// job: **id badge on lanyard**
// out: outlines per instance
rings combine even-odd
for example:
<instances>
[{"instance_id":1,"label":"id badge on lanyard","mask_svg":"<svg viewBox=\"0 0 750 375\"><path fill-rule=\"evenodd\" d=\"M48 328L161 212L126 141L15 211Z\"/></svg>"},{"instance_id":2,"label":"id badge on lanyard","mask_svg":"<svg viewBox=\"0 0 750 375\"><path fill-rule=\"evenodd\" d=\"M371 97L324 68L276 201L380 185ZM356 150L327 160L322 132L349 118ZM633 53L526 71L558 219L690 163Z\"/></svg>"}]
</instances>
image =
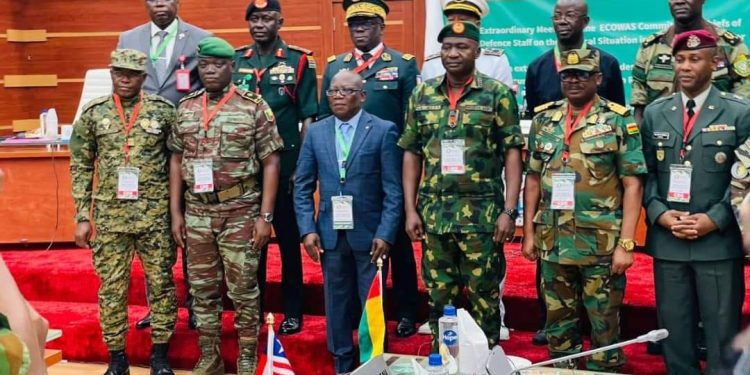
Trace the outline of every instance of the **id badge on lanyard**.
<instances>
[{"instance_id":1,"label":"id badge on lanyard","mask_svg":"<svg viewBox=\"0 0 750 375\"><path fill-rule=\"evenodd\" d=\"M350 230L354 229L353 208L353 196L345 195L331 197L333 210L332 212L333 220L333 230Z\"/></svg>"},{"instance_id":2,"label":"id badge on lanyard","mask_svg":"<svg viewBox=\"0 0 750 375\"><path fill-rule=\"evenodd\" d=\"M669 188L667 197L667 201L671 202L686 203L690 203L691 188L692 166L680 164L672 164L670 167L670 171Z\"/></svg>"},{"instance_id":3,"label":"id badge on lanyard","mask_svg":"<svg viewBox=\"0 0 750 375\"><path fill-rule=\"evenodd\" d=\"M137 200L139 196L139 169L134 167L120 167L117 169L118 175L117 198L123 200Z\"/></svg>"},{"instance_id":4,"label":"id badge on lanyard","mask_svg":"<svg viewBox=\"0 0 750 375\"><path fill-rule=\"evenodd\" d=\"M185 68L185 64L186 56L184 55L179 56L180 68L176 72L176 87L177 91L185 93L190 92L191 87L190 76L190 71Z\"/></svg>"},{"instance_id":5,"label":"id badge on lanyard","mask_svg":"<svg viewBox=\"0 0 750 375\"><path fill-rule=\"evenodd\" d=\"M196 193L214 192L214 186L212 160L210 159L202 159L194 161L193 165L194 179L193 192Z\"/></svg>"},{"instance_id":6,"label":"id badge on lanyard","mask_svg":"<svg viewBox=\"0 0 750 375\"><path fill-rule=\"evenodd\" d=\"M465 139L450 139L441 141L441 168L442 174L456 174L458 175L465 174L466 169L464 156L465 144Z\"/></svg>"},{"instance_id":7,"label":"id badge on lanyard","mask_svg":"<svg viewBox=\"0 0 750 375\"><path fill-rule=\"evenodd\" d=\"M552 173L552 189L551 208L554 210L573 210L575 207L575 185L576 173Z\"/></svg>"}]
</instances>

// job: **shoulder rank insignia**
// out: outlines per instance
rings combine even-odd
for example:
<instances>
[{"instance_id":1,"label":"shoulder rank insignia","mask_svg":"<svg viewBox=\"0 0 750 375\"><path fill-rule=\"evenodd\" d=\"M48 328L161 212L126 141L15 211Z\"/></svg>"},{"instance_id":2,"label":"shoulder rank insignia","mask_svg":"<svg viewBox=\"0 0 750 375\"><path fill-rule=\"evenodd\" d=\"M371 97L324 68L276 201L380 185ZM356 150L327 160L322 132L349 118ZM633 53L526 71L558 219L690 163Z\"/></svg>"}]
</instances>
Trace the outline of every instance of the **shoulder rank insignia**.
<instances>
[{"instance_id":1,"label":"shoulder rank insignia","mask_svg":"<svg viewBox=\"0 0 750 375\"><path fill-rule=\"evenodd\" d=\"M183 97L179 102L180 103L202 95L204 93L205 89L202 89L195 91Z\"/></svg>"},{"instance_id":2,"label":"shoulder rank insignia","mask_svg":"<svg viewBox=\"0 0 750 375\"><path fill-rule=\"evenodd\" d=\"M733 46L734 46L741 42L741 38L729 31L725 30L721 35L722 38L729 44Z\"/></svg>"},{"instance_id":3,"label":"shoulder rank insignia","mask_svg":"<svg viewBox=\"0 0 750 375\"><path fill-rule=\"evenodd\" d=\"M112 96L111 95L108 95L104 96L98 97L92 100L85 104L82 110L82 112L84 112L89 109L100 104L107 102Z\"/></svg>"},{"instance_id":4,"label":"shoulder rank insignia","mask_svg":"<svg viewBox=\"0 0 750 375\"><path fill-rule=\"evenodd\" d=\"M238 87L237 94L238 94L242 97L251 101L257 104L261 103L262 99L261 96L251 91L240 89Z\"/></svg>"},{"instance_id":5,"label":"shoulder rank insignia","mask_svg":"<svg viewBox=\"0 0 750 375\"><path fill-rule=\"evenodd\" d=\"M621 105L614 102L610 102L606 105L611 111L616 113L622 116L625 116L629 114L629 110L625 107Z\"/></svg>"},{"instance_id":6,"label":"shoulder rank insignia","mask_svg":"<svg viewBox=\"0 0 750 375\"><path fill-rule=\"evenodd\" d=\"M430 55L425 58L425 61L429 61L440 57L440 53L438 53Z\"/></svg>"},{"instance_id":7,"label":"shoulder rank insignia","mask_svg":"<svg viewBox=\"0 0 750 375\"><path fill-rule=\"evenodd\" d=\"M308 63L308 67L312 69L316 69L316 62L315 58L311 55L308 55L306 58Z\"/></svg>"},{"instance_id":8,"label":"shoulder rank insignia","mask_svg":"<svg viewBox=\"0 0 750 375\"><path fill-rule=\"evenodd\" d=\"M407 61L413 60L415 57L414 55L406 53L408 54L402 54L402 58Z\"/></svg>"},{"instance_id":9,"label":"shoulder rank insignia","mask_svg":"<svg viewBox=\"0 0 750 375\"><path fill-rule=\"evenodd\" d=\"M500 57L504 55L504 50L502 49L483 49L484 54L490 56L495 56Z\"/></svg>"},{"instance_id":10,"label":"shoulder rank insignia","mask_svg":"<svg viewBox=\"0 0 750 375\"><path fill-rule=\"evenodd\" d=\"M386 62L388 62L392 61L392 58L390 54L386 52L385 52L381 55L381 59Z\"/></svg>"},{"instance_id":11,"label":"shoulder rank insignia","mask_svg":"<svg viewBox=\"0 0 750 375\"><path fill-rule=\"evenodd\" d=\"M245 45L235 48L235 51L240 52L238 51L242 51L251 47L251 45L247 44L249 45Z\"/></svg>"},{"instance_id":12,"label":"shoulder rank insignia","mask_svg":"<svg viewBox=\"0 0 750 375\"><path fill-rule=\"evenodd\" d=\"M534 110L534 114L536 114L546 110L552 107L556 104L556 101L552 101L535 107Z\"/></svg>"},{"instance_id":13,"label":"shoulder rank insignia","mask_svg":"<svg viewBox=\"0 0 750 375\"><path fill-rule=\"evenodd\" d=\"M328 57L327 61L328 63L332 63L332 62L336 61L337 57L336 55L332 55Z\"/></svg>"},{"instance_id":14,"label":"shoulder rank insignia","mask_svg":"<svg viewBox=\"0 0 750 375\"><path fill-rule=\"evenodd\" d=\"M643 47L647 47L651 45L656 41L658 34L652 34L645 39L642 44Z\"/></svg>"},{"instance_id":15,"label":"shoulder rank insignia","mask_svg":"<svg viewBox=\"0 0 750 375\"><path fill-rule=\"evenodd\" d=\"M313 51L296 45L288 45L287 47L290 49L301 52L308 55L313 55Z\"/></svg>"},{"instance_id":16,"label":"shoulder rank insignia","mask_svg":"<svg viewBox=\"0 0 750 375\"><path fill-rule=\"evenodd\" d=\"M344 60L342 61L347 63L351 61L353 57L353 54L351 53L347 53L343 59Z\"/></svg>"}]
</instances>

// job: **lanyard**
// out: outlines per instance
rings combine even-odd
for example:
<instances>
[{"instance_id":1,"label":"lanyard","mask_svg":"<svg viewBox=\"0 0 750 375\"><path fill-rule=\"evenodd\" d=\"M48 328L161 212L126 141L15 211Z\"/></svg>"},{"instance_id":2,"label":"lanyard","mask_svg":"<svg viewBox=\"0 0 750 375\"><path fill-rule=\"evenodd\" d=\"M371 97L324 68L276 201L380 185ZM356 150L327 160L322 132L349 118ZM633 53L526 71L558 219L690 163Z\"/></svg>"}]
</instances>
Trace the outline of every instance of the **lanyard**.
<instances>
[{"instance_id":1,"label":"lanyard","mask_svg":"<svg viewBox=\"0 0 750 375\"><path fill-rule=\"evenodd\" d=\"M561 67L561 53L559 47L559 45L555 45L554 50L554 60L556 68L556 71L559 72ZM586 43L583 43L582 48L581 46L580 50L585 51L587 50L587 46Z\"/></svg>"},{"instance_id":2,"label":"lanyard","mask_svg":"<svg viewBox=\"0 0 750 375\"><path fill-rule=\"evenodd\" d=\"M569 156L569 148L572 135L573 131L578 124L587 116L593 105L594 101L593 100L587 104L577 116L574 122L572 121L573 109L569 103L565 120L565 125L564 148L562 158L563 163L567 164Z\"/></svg>"},{"instance_id":3,"label":"lanyard","mask_svg":"<svg viewBox=\"0 0 750 375\"><path fill-rule=\"evenodd\" d=\"M255 93L259 95L261 95L260 90L261 81L268 68L261 69L261 70L257 69L253 69L256 79L256 86Z\"/></svg>"},{"instance_id":4,"label":"lanyard","mask_svg":"<svg viewBox=\"0 0 750 375\"><path fill-rule=\"evenodd\" d=\"M348 158L351 146L351 140L348 144L345 140L339 126L335 127L335 134L337 142L340 148L342 160L339 163L339 168L340 182L343 183L346 179L346 162Z\"/></svg>"},{"instance_id":5,"label":"lanyard","mask_svg":"<svg viewBox=\"0 0 750 375\"><path fill-rule=\"evenodd\" d=\"M209 115L208 108L208 93L203 93L203 110L204 128L207 134L209 129L209 124L216 115L221 109L234 95L236 91L236 86L232 85L229 91L214 108Z\"/></svg>"},{"instance_id":6,"label":"lanyard","mask_svg":"<svg viewBox=\"0 0 750 375\"><path fill-rule=\"evenodd\" d=\"M156 62L167 47L173 40L176 36L178 27L176 27L170 32L168 32L167 36L161 42L156 48L157 49L152 48L150 59L152 64Z\"/></svg>"},{"instance_id":7,"label":"lanyard","mask_svg":"<svg viewBox=\"0 0 750 375\"><path fill-rule=\"evenodd\" d=\"M462 96L468 86L473 82L474 77L472 74L466 81L461 88L457 90L450 88L450 85L446 84L448 93L449 107L450 111L448 121L449 126L454 126L457 124L458 114L458 102Z\"/></svg>"},{"instance_id":8,"label":"lanyard","mask_svg":"<svg viewBox=\"0 0 750 375\"><path fill-rule=\"evenodd\" d=\"M138 102L135 106L133 110L129 119L126 119L123 106L120 98L118 94L113 94L113 97L117 111L123 126L124 127L125 139L124 151L125 155L125 160L126 166L129 162L129 157L130 147L128 138L131 130L135 123L137 119L142 105L143 97L143 92L141 92L140 97Z\"/></svg>"},{"instance_id":9,"label":"lanyard","mask_svg":"<svg viewBox=\"0 0 750 375\"><path fill-rule=\"evenodd\" d=\"M680 150L680 158L684 160L685 152L685 147L687 144L688 139L693 128L700 114L700 110L695 112L691 119L688 116L686 108L683 113L683 135L682 146Z\"/></svg>"},{"instance_id":10,"label":"lanyard","mask_svg":"<svg viewBox=\"0 0 750 375\"><path fill-rule=\"evenodd\" d=\"M383 53L385 49L386 48L383 48L369 59L361 65L358 66L352 71L358 74L365 70L366 69L378 59ZM360 60L362 55L360 54L355 50L354 53L358 61L359 60Z\"/></svg>"}]
</instances>

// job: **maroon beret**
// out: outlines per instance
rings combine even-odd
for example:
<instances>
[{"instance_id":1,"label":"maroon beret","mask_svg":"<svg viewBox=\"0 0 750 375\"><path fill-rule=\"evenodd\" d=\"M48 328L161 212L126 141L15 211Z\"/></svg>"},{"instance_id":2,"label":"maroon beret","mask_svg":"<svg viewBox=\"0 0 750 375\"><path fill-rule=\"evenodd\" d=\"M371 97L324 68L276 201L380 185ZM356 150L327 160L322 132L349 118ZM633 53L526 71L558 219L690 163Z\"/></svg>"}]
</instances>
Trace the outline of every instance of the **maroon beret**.
<instances>
[{"instance_id":1,"label":"maroon beret","mask_svg":"<svg viewBox=\"0 0 750 375\"><path fill-rule=\"evenodd\" d=\"M709 31L701 29L702 30L694 30L681 33L675 36L672 45L672 53L675 54L679 51L684 50L695 50L716 47L717 45L717 38Z\"/></svg>"}]
</instances>

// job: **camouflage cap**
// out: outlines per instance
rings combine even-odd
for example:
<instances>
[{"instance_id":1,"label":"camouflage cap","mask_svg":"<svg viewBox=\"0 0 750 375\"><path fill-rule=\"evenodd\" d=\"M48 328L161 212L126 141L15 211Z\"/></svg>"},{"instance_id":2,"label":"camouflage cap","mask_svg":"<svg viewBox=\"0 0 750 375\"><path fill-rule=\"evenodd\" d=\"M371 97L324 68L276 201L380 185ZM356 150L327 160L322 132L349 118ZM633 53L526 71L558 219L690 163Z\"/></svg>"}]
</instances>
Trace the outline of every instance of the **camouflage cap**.
<instances>
[{"instance_id":1,"label":"camouflage cap","mask_svg":"<svg viewBox=\"0 0 750 375\"><path fill-rule=\"evenodd\" d=\"M457 37L470 39L479 42L480 36L480 31L479 27L475 24L467 21L461 22L456 22L446 25L440 32L438 36L438 42L442 43L444 38L449 37Z\"/></svg>"},{"instance_id":2,"label":"camouflage cap","mask_svg":"<svg viewBox=\"0 0 750 375\"><path fill-rule=\"evenodd\" d=\"M111 54L111 62L110 67L144 72L146 71L147 57L143 52L132 49L116 49Z\"/></svg>"},{"instance_id":3,"label":"camouflage cap","mask_svg":"<svg viewBox=\"0 0 750 375\"><path fill-rule=\"evenodd\" d=\"M199 42L197 55L200 57L233 58L234 54L234 47L230 43L223 39L218 37L206 37Z\"/></svg>"},{"instance_id":4,"label":"camouflage cap","mask_svg":"<svg viewBox=\"0 0 750 375\"><path fill-rule=\"evenodd\" d=\"M560 63L560 71L571 70L577 70L590 72L593 71L599 71L599 54L596 50L586 49L572 49L574 50L565 51L561 54Z\"/></svg>"}]
</instances>

